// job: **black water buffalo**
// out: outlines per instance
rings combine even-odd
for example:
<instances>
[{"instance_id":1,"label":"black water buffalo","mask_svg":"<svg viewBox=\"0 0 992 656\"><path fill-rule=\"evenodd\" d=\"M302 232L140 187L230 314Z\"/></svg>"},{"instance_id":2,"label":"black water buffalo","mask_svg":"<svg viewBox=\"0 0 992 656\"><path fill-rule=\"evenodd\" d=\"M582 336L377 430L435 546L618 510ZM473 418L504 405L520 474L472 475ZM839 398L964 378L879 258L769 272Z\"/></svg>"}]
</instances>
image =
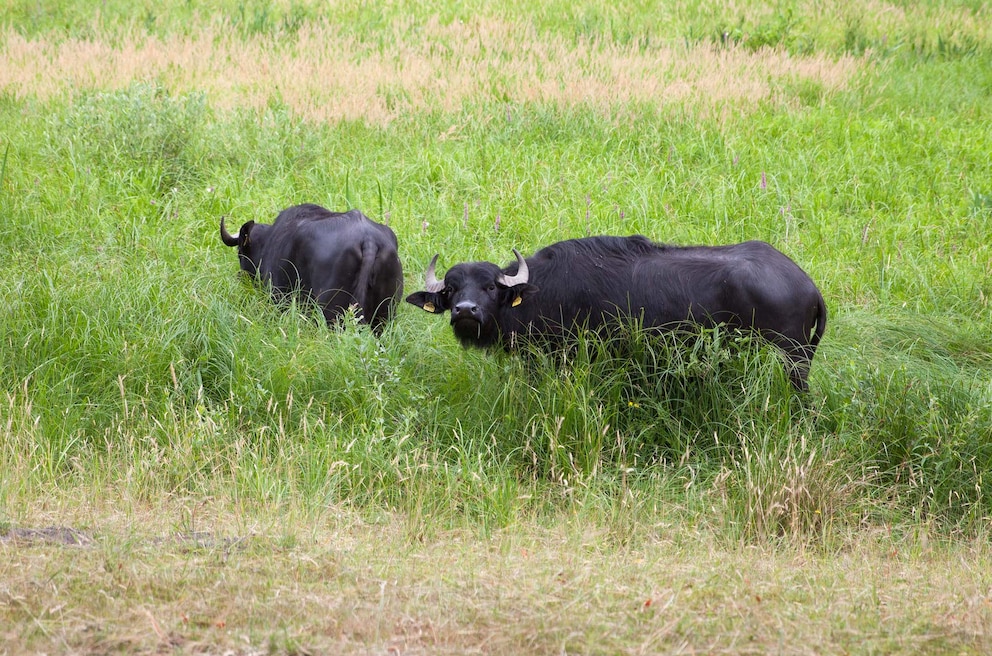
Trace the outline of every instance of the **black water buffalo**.
<instances>
[{"instance_id":1,"label":"black water buffalo","mask_svg":"<svg viewBox=\"0 0 992 656\"><path fill-rule=\"evenodd\" d=\"M655 243L642 236L598 236L559 242L545 247L525 260L515 248L516 263L502 269L490 262L459 263L449 269L441 282L435 276L436 254L426 273L426 290L413 293L405 300L437 315L450 310L454 334L466 346L511 348L518 336L535 336L557 344L575 326L598 330L620 320L636 321L646 328L674 329L687 323L710 327L721 324L740 329L754 329L784 352L791 381L798 390L805 391L810 363L826 326L826 309L822 295L807 274L789 258L765 242L752 241L735 245L682 247Z\"/></svg>"},{"instance_id":2,"label":"black water buffalo","mask_svg":"<svg viewBox=\"0 0 992 656\"><path fill-rule=\"evenodd\" d=\"M247 221L235 235L228 234L222 217L220 224L221 239L226 246L237 246L242 271L271 286L273 296L277 301L294 292L320 306L327 322L332 323L350 306L355 306L363 320L377 330L389 318L402 295L403 277L396 236L389 227L375 222L356 210L340 213L312 204L302 204L282 210L271 225Z\"/></svg>"}]
</instances>

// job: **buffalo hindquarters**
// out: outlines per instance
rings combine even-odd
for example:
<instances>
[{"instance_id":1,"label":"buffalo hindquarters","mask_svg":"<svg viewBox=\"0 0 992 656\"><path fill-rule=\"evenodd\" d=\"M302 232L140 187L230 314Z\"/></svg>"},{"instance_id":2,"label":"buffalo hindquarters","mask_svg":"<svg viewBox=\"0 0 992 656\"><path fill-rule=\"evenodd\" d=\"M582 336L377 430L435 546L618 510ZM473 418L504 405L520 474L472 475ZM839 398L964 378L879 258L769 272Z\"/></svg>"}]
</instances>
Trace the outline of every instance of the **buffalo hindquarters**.
<instances>
[{"instance_id":1,"label":"buffalo hindquarters","mask_svg":"<svg viewBox=\"0 0 992 656\"><path fill-rule=\"evenodd\" d=\"M271 225L247 221L235 235L229 234L221 218L220 233L224 244L238 249L241 270L269 285L275 299L298 293L303 299L314 302L320 307L327 322L332 324L350 307L354 307L362 320L378 330L392 314L402 294L403 277L396 236L390 228L373 221L357 210L338 213L310 203L284 209Z\"/></svg>"}]
</instances>

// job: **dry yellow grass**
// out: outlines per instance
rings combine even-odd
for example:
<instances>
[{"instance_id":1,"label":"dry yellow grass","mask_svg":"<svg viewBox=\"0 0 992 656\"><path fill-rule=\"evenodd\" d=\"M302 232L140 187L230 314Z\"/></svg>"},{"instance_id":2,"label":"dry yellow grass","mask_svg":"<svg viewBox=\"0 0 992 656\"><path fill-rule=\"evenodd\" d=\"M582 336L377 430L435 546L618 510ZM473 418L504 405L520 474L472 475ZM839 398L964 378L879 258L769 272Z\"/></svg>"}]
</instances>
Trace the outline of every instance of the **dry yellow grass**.
<instances>
[{"instance_id":1,"label":"dry yellow grass","mask_svg":"<svg viewBox=\"0 0 992 656\"><path fill-rule=\"evenodd\" d=\"M263 37L246 39L224 24L205 24L190 37L178 35L161 38L138 32L93 40L26 38L9 28L1 34L0 49L5 65L0 68L0 87L20 96L50 97L85 89L111 90L139 81L156 81L174 93L204 92L214 106L263 108L275 97L300 116L317 122L359 118L380 125L406 112L425 110L457 111L466 101L542 102L565 106L583 104L607 111L630 103L683 104L708 113L730 104L746 110L760 102L789 102L780 93L782 81L808 80L828 92L843 88L864 63L852 57L794 56L780 50L764 49L757 51L708 45L654 47L645 50L606 42L579 41L574 43L540 35L530 26L481 17L467 23L441 24L434 20L416 28L396 23L374 43L359 41L324 23L307 26L289 41Z\"/></svg>"},{"instance_id":2,"label":"dry yellow grass","mask_svg":"<svg viewBox=\"0 0 992 656\"><path fill-rule=\"evenodd\" d=\"M646 528L627 546L620 547L607 530L591 530L587 521L546 528L527 523L489 539L453 530L425 540L410 540L402 519L384 515L369 523L349 513L330 509L317 520L279 511L238 517L238 510L198 503L197 535L172 535L167 520L188 517L187 504L178 499L150 506L132 503L126 517L110 507L36 512L24 519L36 527L89 512L80 522L83 544L64 544L55 532L0 538L0 622L0 650L156 653L163 651L255 653L299 649L301 653L535 653L986 653L992 646L992 554L985 542L930 546L919 538L900 543L884 536L859 535L843 553L820 554L793 547L782 549L721 546L708 535L677 526Z\"/></svg>"}]
</instances>

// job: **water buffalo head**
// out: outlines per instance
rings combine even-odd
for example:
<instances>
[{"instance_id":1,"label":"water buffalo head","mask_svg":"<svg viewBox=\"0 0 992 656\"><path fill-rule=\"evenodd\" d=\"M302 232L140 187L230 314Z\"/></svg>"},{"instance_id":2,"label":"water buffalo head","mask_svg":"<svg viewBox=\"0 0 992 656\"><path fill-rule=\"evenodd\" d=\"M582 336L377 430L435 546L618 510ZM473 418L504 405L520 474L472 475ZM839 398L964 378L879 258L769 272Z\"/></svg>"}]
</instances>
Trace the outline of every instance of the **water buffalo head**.
<instances>
[{"instance_id":1,"label":"water buffalo head","mask_svg":"<svg viewBox=\"0 0 992 656\"><path fill-rule=\"evenodd\" d=\"M250 220L243 224L238 232L232 235L227 231L223 216L220 221L220 235L223 243L228 246L233 247L237 246L241 270L252 276L257 276L260 262L260 256L267 231L271 226L256 223Z\"/></svg>"},{"instance_id":2,"label":"water buffalo head","mask_svg":"<svg viewBox=\"0 0 992 656\"><path fill-rule=\"evenodd\" d=\"M466 346L488 347L498 342L505 322L505 315L538 291L537 287L529 283L529 271L527 263L518 251L513 249L517 260L516 274L510 275L491 262L473 262L454 265L446 273L442 282L436 278L437 254L432 260L425 275L425 290L416 292L406 297L408 302L434 314L451 313L450 321L456 337Z\"/></svg>"}]
</instances>

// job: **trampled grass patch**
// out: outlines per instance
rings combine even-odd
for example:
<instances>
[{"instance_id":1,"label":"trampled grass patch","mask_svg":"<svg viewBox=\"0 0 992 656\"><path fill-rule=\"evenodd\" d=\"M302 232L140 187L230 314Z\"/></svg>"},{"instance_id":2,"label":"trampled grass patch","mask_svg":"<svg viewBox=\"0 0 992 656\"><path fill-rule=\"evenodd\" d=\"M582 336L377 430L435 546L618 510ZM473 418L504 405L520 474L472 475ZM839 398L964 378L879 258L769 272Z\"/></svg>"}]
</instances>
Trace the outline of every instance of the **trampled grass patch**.
<instances>
[{"instance_id":1,"label":"trampled grass patch","mask_svg":"<svg viewBox=\"0 0 992 656\"><path fill-rule=\"evenodd\" d=\"M110 0L95 18L74 3L13 3L0 11L0 460L1 640L13 651L527 652L805 651L982 653L989 650L988 553L992 416L992 244L989 23L984 5L838 3L640 5L505 4L498 10L469 3L441 7L219 2L198 9L185 2L123 3ZM620 344L583 336L564 351L505 354L461 350L446 323L405 303L379 338L350 318L333 330L307 305L272 306L267 291L238 276L236 258L218 240L218 219L271 221L282 208L302 201L362 210L398 233L407 293L421 288L426 263L439 252L441 268L479 258L503 264L555 240L592 234L639 234L677 244L768 240L807 270L827 299L829 318L804 397L794 394L773 349L719 329L684 339L630 331Z\"/></svg>"}]
</instances>

